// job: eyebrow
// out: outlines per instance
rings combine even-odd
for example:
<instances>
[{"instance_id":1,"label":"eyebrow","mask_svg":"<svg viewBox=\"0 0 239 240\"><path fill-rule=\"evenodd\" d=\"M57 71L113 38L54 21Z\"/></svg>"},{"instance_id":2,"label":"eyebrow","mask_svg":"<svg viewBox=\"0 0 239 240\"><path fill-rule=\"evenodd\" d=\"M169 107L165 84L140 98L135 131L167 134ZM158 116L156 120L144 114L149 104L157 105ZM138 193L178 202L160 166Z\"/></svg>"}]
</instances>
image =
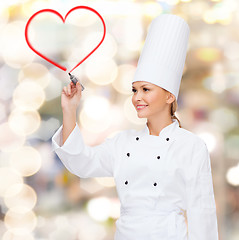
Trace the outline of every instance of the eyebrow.
<instances>
[{"instance_id":1,"label":"eyebrow","mask_svg":"<svg viewBox=\"0 0 239 240\"><path fill-rule=\"evenodd\" d=\"M141 87L141 88L147 85L150 85L148 84L143 84ZM132 88L135 88L133 85Z\"/></svg>"}]
</instances>

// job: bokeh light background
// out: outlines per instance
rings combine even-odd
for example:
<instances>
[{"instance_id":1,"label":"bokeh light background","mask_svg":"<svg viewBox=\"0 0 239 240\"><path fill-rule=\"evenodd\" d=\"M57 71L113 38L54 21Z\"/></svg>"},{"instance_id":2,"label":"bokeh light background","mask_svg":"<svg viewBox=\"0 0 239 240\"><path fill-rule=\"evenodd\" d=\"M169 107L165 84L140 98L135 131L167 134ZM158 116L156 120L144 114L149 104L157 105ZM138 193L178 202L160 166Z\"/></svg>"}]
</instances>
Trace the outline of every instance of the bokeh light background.
<instances>
[{"instance_id":1,"label":"bokeh light background","mask_svg":"<svg viewBox=\"0 0 239 240\"><path fill-rule=\"evenodd\" d=\"M238 125L239 103L239 0L178 0L156 1L128 0L112 1L92 0L83 1L73 0L9 0L0 2L0 238L4 240L31 240L35 239L66 240L112 240L115 232L115 222L121 212L113 178L80 179L67 171L51 148L51 138L62 123L62 113L60 99L62 88L70 83L68 74L40 58L26 45L24 31L27 20L37 11L46 8L52 8L64 16L72 8L78 5L85 5L96 9L104 18L106 25L106 38L97 51L73 72L82 82L85 87L80 105L77 111L77 118L86 144L93 146L102 142L119 131L130 128L141 129L145 123L145 119L138 119L131 102L131 82L146 35L149 24L155 16L165 13L171 13L181 16L189 23L191 31L187 57L178 100L178 109L176 113L183 127L195 133L204 139L210 151L219 228L220 240L239 240L239 129ZM31 41L38 50L70 69L92 49L101 39L103 30L101 22L93 13L85 10L79 10L68 16L66 24L62 24L59 18L50 14L41 15L33 21L29 31Z\"/></svg>"}]
</instances>

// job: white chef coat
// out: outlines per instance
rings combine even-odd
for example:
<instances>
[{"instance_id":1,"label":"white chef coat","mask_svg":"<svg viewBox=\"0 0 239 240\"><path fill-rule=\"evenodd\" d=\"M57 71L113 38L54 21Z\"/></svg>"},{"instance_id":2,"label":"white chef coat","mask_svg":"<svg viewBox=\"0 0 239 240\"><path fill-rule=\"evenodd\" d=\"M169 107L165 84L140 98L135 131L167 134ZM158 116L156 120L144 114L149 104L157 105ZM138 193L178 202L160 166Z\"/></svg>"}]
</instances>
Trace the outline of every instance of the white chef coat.
<instances>
[{"instance_id":1,"label":"white chef coat","mask_svg":"<svg viewBox=\"0 0 239 240\"><path fill-rule=\"evenodd\" d=\"M79 127L77 123L62 147L62 124L52 138L52 147L67 169L72 173L82 178L97 177L114 177L117 191L121 205L119 218L116 222L116 232L113 240L218 240L218 229L210 159L209 153L205 142L195 134L185 129L180 128L177 120L173 118L173 123L163 128L158 136L150 135L147 124L139 131L133 129L121 131L111 138L107 138L104 142L96 146L89 146L85 144ZM186 215L188 227L185 220Z\"/></svg>"}]
</instances>

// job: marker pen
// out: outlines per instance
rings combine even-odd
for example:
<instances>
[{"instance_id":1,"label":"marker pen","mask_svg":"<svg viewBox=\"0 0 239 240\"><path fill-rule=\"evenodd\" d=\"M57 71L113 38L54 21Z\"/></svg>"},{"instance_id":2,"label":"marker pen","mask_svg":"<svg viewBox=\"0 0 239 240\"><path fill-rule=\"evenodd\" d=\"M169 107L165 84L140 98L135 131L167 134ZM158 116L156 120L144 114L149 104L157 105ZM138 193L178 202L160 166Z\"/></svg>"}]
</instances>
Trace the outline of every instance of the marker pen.
<instances>
[{"instance_id":1,"label":"marker pen","mask_svg":"<svg viewBox=\"0 0 239 240\"><path fill-rule=\"evenodd\" d=\"M70 73L68 73L70 77L70 79L74 84L75 86L76 84L78 81L78 80L75 76ZM82 88L82 92L84 90L84 86L80 83Z\"/></svg>"}]
</instances>

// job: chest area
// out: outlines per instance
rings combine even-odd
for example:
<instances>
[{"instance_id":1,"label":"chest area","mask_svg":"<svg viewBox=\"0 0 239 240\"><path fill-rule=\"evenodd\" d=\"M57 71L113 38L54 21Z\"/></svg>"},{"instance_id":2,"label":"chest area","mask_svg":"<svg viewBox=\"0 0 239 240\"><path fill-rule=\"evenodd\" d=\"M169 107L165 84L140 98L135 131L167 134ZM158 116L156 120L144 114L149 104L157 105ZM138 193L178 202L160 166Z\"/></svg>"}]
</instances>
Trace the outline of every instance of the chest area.
<instances>
[{"instance_id":1,"label":"chest area","mask_svg":"<svg viewBox=\"0 0 239 240\"><path fill-rule=\"evenodd\" d=\"M124 179L127 185L127 178L136 183L138 182L142 183L155 184L163 179L166 184L166 181L170 182L175 181L175 177L179 177L184 175L186 170L186 155L184 151L179 152L176 141L172 140L171 142L166 142L166 143L158 141L158 142L150 144L150 142L145 143L143 142L131 141L124 144L120 149L117 155L117 159L115 167L115 180L120 179L121 183Z\"/></svg>"},{"instance_id":2,"label":"chest area","mask_svg":"<svg viewBox=\"0 0 239 240\"><path fill-rule=\"evenodd\" d=\"M177 153L177 143L174 138L169 142L164 142L159 140L157 141L150 141L150 139L145 139L136 137L135 139L133 138L126 142L122 144L118 152L117 156L115 173L118 174L118 172L123 170L126 173L141 174L143 170L144 174L146 171L153 174L165 170L172 171L176 169L182 165L180 154Z\"/></svg>"}]
</instances>

